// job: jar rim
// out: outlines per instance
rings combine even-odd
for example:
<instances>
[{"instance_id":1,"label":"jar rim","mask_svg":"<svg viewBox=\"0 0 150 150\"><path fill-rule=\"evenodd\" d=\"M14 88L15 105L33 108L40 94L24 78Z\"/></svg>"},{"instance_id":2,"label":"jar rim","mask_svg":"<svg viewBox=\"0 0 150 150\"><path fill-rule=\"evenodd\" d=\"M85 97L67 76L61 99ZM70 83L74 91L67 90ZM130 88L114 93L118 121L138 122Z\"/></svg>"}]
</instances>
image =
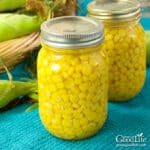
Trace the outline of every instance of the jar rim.
<instances>
[{"instance_id":1,"label":"jar rim","mask_svg":"<svg viewBox=\"0 0 150 150\"><path fill-rule=\"evenodd\" d=\"M102 43L104 39L104 28L102 24L98 21L94 19L89 17L70 16L67 16L63 17L58 17L44 22L41 27L41 42L46 44L47 45L60 48L79 48L88 47L92 45L96 45Z\"/></svg>"},{"instance_id":2,"label":"jar rim","mask_svg":"<svg viewBox=\"0 0 150 150\"><path fill-rule=\"evenodd\" d=\"M139 18L141 17L141 13L140 2L136 0L112 0L111 2L107 0L102 0L100 1L96 0L98 1L94 1L88 4L88 16L90 17L94 17L100 20L110 20L121 21L130 20L135 18Z\"/></svg>"}]
</instances>

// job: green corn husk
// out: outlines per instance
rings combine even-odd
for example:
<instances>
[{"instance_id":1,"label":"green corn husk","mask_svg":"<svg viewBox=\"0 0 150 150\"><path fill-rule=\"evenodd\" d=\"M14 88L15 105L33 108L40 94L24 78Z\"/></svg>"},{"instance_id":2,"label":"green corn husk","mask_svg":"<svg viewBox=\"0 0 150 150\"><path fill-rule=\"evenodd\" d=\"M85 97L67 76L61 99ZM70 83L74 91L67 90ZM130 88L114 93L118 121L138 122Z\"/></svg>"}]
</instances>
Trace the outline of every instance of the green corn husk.
<instances>
[{"instance_id":1,"label":"green corn husk","mask_svg":"<svg viewBox=\"0 0 150 150\"><path fill-rule=\"evenodd\" d=\"M16 9L21 8L25 6L26 0L0 0L0 12L9 11L11 11Z\"/></svg>"},{"instance_id":2,"label":"green corn husk","mask_svg":"<svg viewBox=\"0 0 150 150\"><path fill-rule=\"evenodd\" d=\"M24 111L26 112L30 112L38 108L38 103L35 103L29 107Z\"/></svg>"},{"instance_id":3,"label":"green corn husk","mask_svg":"<svg viewBox=\"0 0 150 150\"><path fill-rule=\"evenodd\" d=\"M14 81L4 80L0 80L0 108L3 108L4 107L11 102L17 98L21 96L24 96L30 93L38 91L37 90L37 82L35 81L22 82Z\"/></svg>"},{"instance_id":4,"label":"green corn husk","mask_svg":"<svg viewBox=\"0 0 150 150\"><path fill-rule=\"evenodd\" d=\"M43 20L40 17L36 16L31 16L22 14L18 14L8 13L6 14L0 14L0 42L5 41L12 39L18 38L31 33L34 32L38 31Z\"/></svg>"},{"instance_id":5,"label":"green corn husk","mask_svg":"<svg viewBox=\"0 0 150 150\"><path fill-rule=\"evenodd\" d=\"M31 93L27 95L27 96L35 101L38 101L38 94L36 93Z\"/></svg>"}]
</instances>

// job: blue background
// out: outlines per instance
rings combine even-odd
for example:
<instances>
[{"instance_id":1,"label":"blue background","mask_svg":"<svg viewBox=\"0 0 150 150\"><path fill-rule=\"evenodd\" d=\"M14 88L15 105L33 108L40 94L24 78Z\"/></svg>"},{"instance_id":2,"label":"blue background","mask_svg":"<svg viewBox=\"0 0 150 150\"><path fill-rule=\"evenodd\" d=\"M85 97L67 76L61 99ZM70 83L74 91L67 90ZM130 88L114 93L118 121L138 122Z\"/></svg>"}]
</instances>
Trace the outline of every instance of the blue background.
<instances>
[{"instance_id":1,"label":"blue background","mask_svg":"<svg viewBox=\"0 0 150 150\"><path fill-rule=\"evenodd\" d=\"M150 68L147 68L147 74L146 81L144 87L140 93L133 99L127 102L121 103L109 103L109 112L107 120L104 126L100 132L96 135L88 139L80 141L66 141L58 139L53 136L46 131L41 122L39 118L38 110L35 110L29 113L24 112L26 108L30 106L29 104L24 104L16 107L6 112L0 113L0 150L101 150L130 149L141 149L150 150ZM120 147L116 147L116 141L115 139L117 135L126 135L133 136L142 132L147 139L146 144L148 145L145 147L126 147L128 148ZM30 77L29 73L24 70L24 66L25 62L16 67L15 69L11 71L14 77L14 79L18 80L22 77ZM79 15L86 15L86 5L90 0L81 4L82 11L77 14ZM0 79L7 79L7 74L1 74ZM146 20L142 21L143 25L148 23ZM148 26L145 26L145 29L148 29Z\"/></svg>"}]
</instances>

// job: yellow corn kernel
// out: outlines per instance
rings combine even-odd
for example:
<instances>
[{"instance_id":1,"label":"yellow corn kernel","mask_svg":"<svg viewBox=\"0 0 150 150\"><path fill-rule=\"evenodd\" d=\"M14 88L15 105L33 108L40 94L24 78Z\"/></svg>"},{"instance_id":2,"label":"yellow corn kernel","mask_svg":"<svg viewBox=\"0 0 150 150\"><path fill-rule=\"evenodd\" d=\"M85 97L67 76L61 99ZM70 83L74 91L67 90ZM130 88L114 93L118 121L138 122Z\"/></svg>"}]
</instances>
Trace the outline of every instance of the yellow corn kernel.
<instances>
[{"instance_id":1,"label":"yellow corn kernel","mask_svg":"<svg viewBox=\"0 0 150 150\"><path fill-rule=\"evenodd\" d=\"M59 89L63 89L64 88L64 84L61 82L60 82L56 84L56 87Z\"/></svg>"},{"instance_id":2,"label":"yellow corn kernel","mask_svg":"<svg viewBox=\"0 0 150 150\"><path fill-rule=\"evenodd\" d=\"M81 106L84 106L86 103L86 101L84 100L79 100L78 104Z\"/></svg>"},{"instance_id":3,"label":"yellow corn kernel","mask_svg":"<svg viewBox=\"0 0 150 150\"><path fill-rule=\"evenodd\" d=\"M88 55L81 55L80 57L81 61L88 61L89 57Z\"/></svg>"},{"instance_id":4,"label":"yellow corn kernel","mask_svg":"<svg viewBox=\"0 0 150 150\"><path fill-rule=\"evenodd\" d=\"M81 74L79 73L75 73L75 75L74 73L72 77L75 79L76 79L76 78L81 80Z\"/></svg>"},{"instance_id":5,"label":"yellow corn kernel","mask_svg":"<svg viewBox=\"0 0 150 150\"><path fill-rule=\"evenodd\" d=\"M60 122L61 124L61 120L54 118L51 120L52 125L56 126L54 127L58 126L59 127Z\"/></svg>"},{"instance_id":6,"label":"yellow corn kernel","mask_svg":"<svg viewBox=\"0 0 150 150\"><path fill-rule=\"evenodd\" d=\"M106 46L107 49L110 50L114 49L115 46L114 45L113 41L109 41Z\"/></svg>"},{"instance_id":7,"label":"yellow corn kernel","mask_svg":"<svg viewBox=\"0 0 150 150\"><path fill-rule=\"evenodd\" d=\"M62 124L65 128L68 127L72 127L73 123L74 122L70 119L64 119L62 120Z\"/></svg>"},{"instance_id":8,"label":"yellow corn kernel","mask_svg":"<svg viewBox=\"0 0 150 150\"><path fill-rule=\"evenodd\" d=\"M80 100L82 100L86 99L87 94L86 96L86 94L81 92L80 94L79 92L79 96Z\"/></svg>"},{"instance_id":9,"label":"yellow corn kernel","mask_svg":"<svg viewBox=\"0 0 150 150\"><path fill-rule=\"evenodd\" d=\"M73 119L73 126L78 129L82 127L80 127L80 121L79 123L78 119Z\"/></svg>"},{"instance_id":10,"label":"yellow corn kernel","mask_svg":"<svg viewBox=\"0 0 150 150\"><path fill-rule=\"evenodd\" d=\"M80 63L79 59L77 58L72 57L74 58L70 59L70 64L73 66L79 65Z\"/></svg>"},{"instance_id":11,"label":"yellow corn kernel","mask_svg":"<svg viewBox=\"0 0 150 150\"><path fill-rule=\"evenodd\" d=\"M72 75L74 71L74 70L71 66L67 72L68 72L68 75Z\"/></svg>"},{"instance_id":12,"label":"yellow corn kernel","mask_svg":"<svg viewBox=\"0 0 150 150\"><path fill-rule=\"evenodd\" d=\"M92 67L88 64L85 64L81 66L83 67L81 71L82 71L83 75L91 75L92 71Z\"/></svg>"},{"instance_id":13,"label":"yellow corn kernel","mask_svg":"<svg viewBox=\"0 0 150 150\"><path fill-rule=\"evenodd\" d=\"M113 39L113 35L111 34L107 34L107 36L105 38L106 42L108 39L108 41Z\"/></svg>"},{"instance_id":14,"label":"yellow corn kernel","mask_svg":"<svg viewBox=\"0 0 150 150\"><path fill-rule=\"evenodd\" d=\"M120 38L117 33L114 37L114 41L115 43L119 41Z\"/></svg>"},{"instance_id":15,"label":"yellow corn kernel","mask_svg":"<svg viewBox=\"0 0 150 150\"><path fill-rule=\"evenodd\" d=\"M73 102L78 102L78 95L75 96L71 95L69 96L70 102L75 103Z\"/></svg>"},{"instance_id":16,"label":"yellow corn kernel","mask_svg":"<svg viewBox=\"0 0 150 150\"><path fill-rule=\"evenodd\" d=\"M78 85L82 84L82 82L80 78L75 78L74 82L77 86Z\"/></svg>"},{"instance_id":17,"label":"yellow corn kernel","mask_svg":"<svg viewBox=\"0 0 150 150\"><path fill-rule=\"evenodd\" d=\"M89 87L88 84L84 83L82 83L79 87L80 90L84 92L87 91Z\"/></svg>"},{"instance_id":18,"label":"yellow corn kernel","mask_svg":"<svg viewBox=\"0 0 150 150\"><path fill-rule=\"evenodd\" d=\"M86 82L89 80L89 77L87 76L83 76L82 79L85 83Z\"/></svg>"},{"instance_id":19,"label":"yellow corn kernel","mask_svg":"<svg viewBox=\"0 0 150 150\"><path fill-rule=\"evenodd\" d=\"M80 119L80 122L81 126L86 126L88 124L88 120L85 116L84 118Z\"/></svg>"}]
</instances>

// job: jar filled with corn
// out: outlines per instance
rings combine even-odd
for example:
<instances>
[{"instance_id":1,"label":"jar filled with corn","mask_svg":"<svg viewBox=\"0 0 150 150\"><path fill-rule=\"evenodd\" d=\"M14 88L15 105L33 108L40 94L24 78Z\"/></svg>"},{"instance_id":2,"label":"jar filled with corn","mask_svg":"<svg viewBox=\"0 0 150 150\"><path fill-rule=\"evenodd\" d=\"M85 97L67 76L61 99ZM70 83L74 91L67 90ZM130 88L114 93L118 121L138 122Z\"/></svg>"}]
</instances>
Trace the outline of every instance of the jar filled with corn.
<instances>
[{"instance_id":1,"label":"jar filled with corn","mask_svg":"<svg viewBox=\"0 0 150 150\"><path fill-rule=\"evenodd\" d=\"M142 27L139 22L140 16L141 16L140 3L136 0L114 0L110 1L99 0L91 2L88 6L88 16L95 18L98 20L102 21L105 27L105 47L109 60L109 99L112 101L123 101L128 100L138 94L143 86L145 80L146 66L146 51L145 36L144 31Z\"/></svg>"},{"instance_id":2,"label":"jar filled with corn","mask_svg":"<svg viewBox=\"0 0 150 150\"><path fill-rule=\"evenodd\" d=\"M103 26L97 21L87 17L68 16L70 17L60 17L44 22L41 28L41 40L42 48L39 53L38 58L38 81L39 103L39 108L41 120L48 131L57 137L70 140L76 140L86 138L95 134L103 125L105 121L107 114L108 78L108 63L103 44Z\"/></svg>"}]
</instances>

